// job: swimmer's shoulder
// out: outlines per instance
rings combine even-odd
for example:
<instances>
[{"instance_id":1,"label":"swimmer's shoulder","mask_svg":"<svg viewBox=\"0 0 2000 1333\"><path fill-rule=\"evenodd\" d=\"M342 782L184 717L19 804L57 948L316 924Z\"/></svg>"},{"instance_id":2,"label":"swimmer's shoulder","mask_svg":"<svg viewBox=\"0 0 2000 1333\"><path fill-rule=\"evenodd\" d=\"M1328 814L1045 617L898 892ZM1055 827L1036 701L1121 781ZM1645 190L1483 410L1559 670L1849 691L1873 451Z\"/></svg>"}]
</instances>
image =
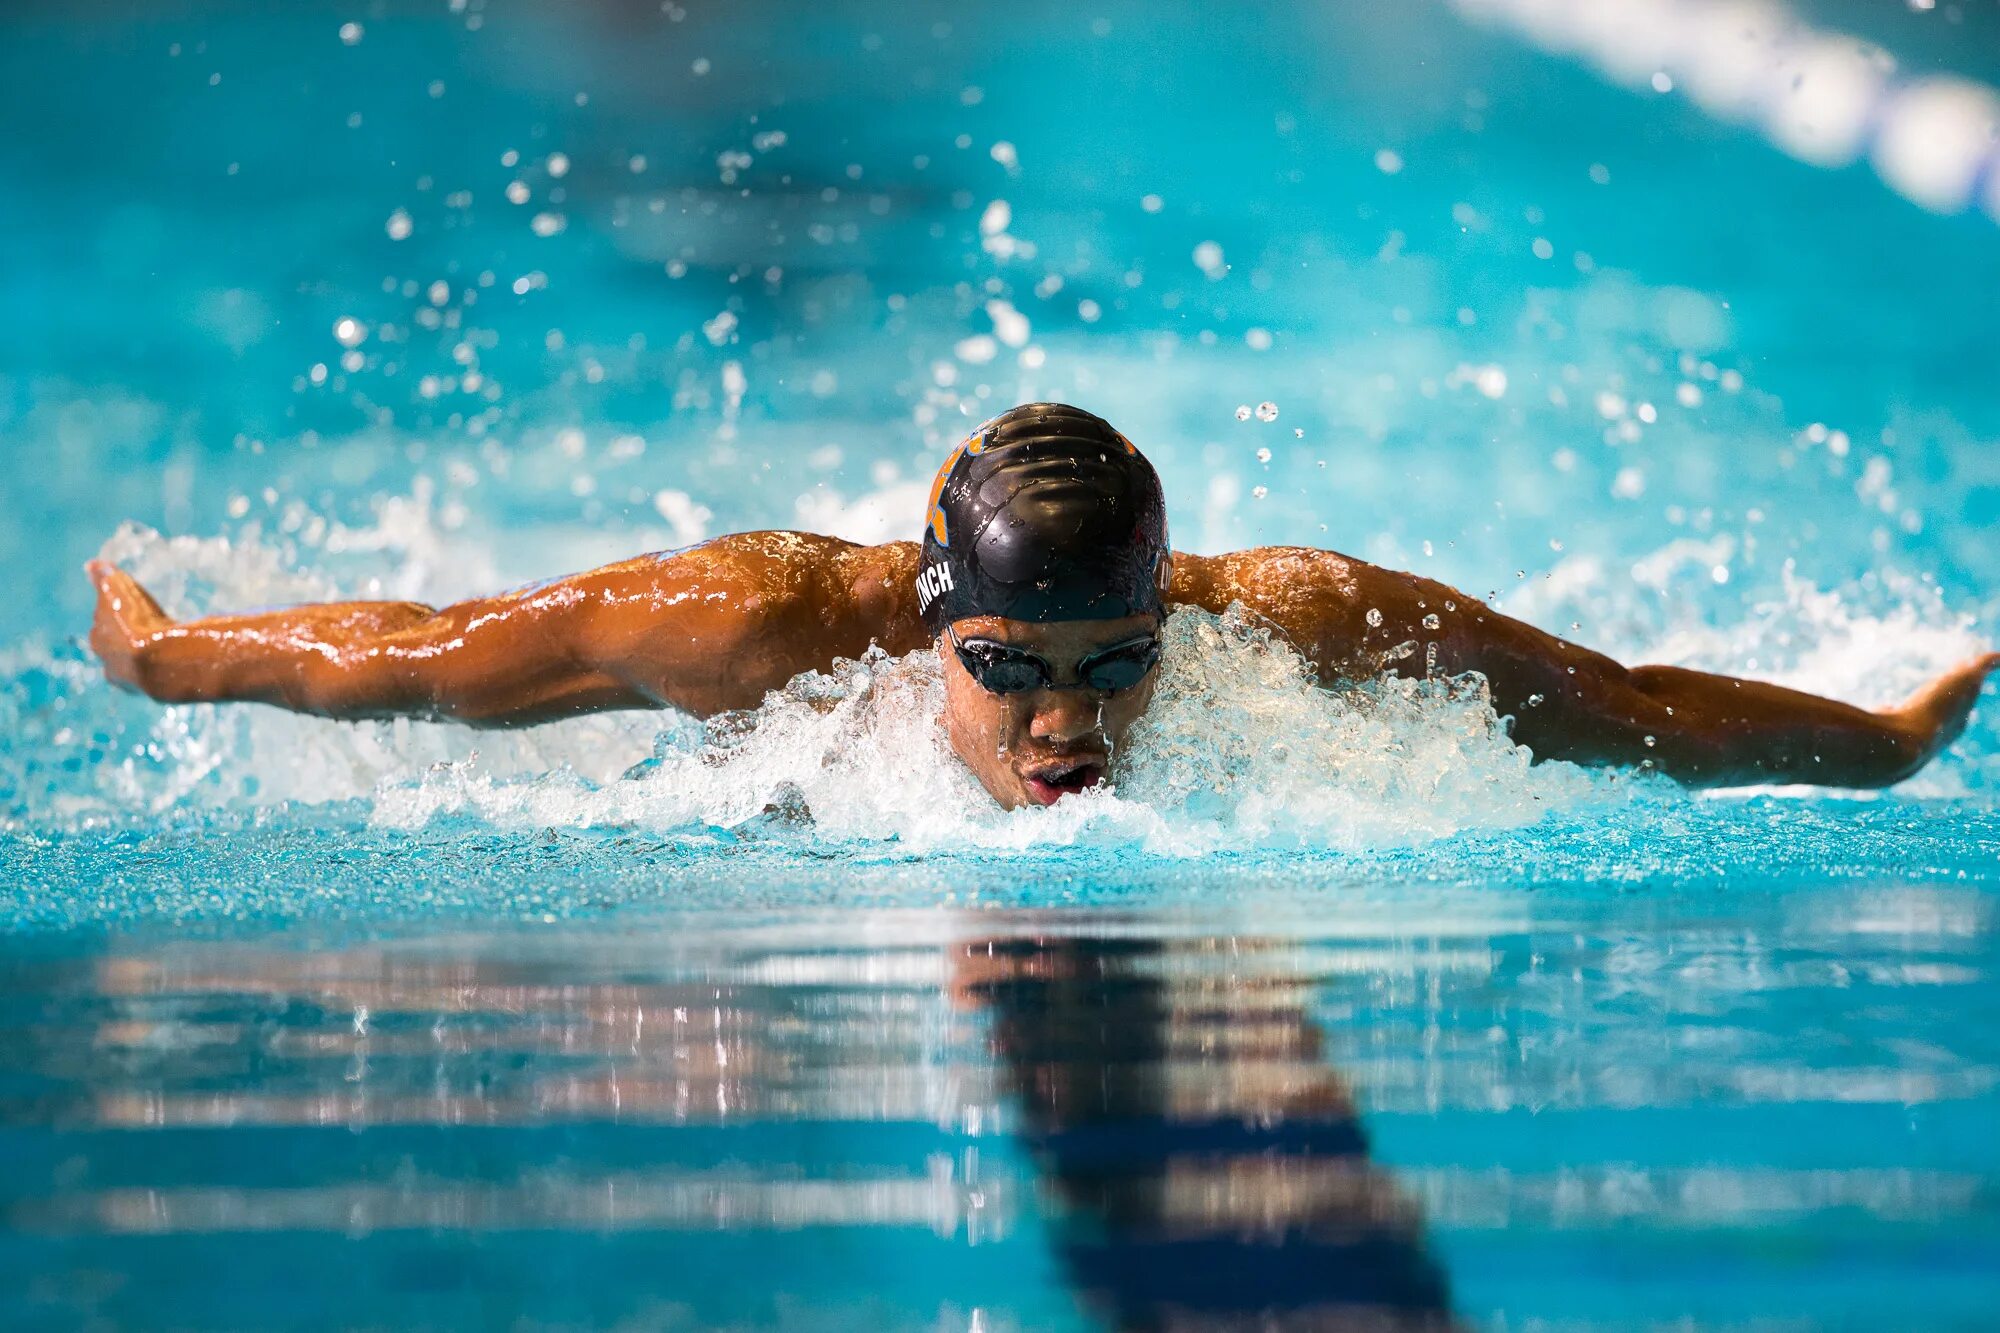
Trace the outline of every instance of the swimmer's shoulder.
<instances>
[{"instance_id":1,"label":"swimmer's shoulder","mask_svg":"<svg viewBox=\"0 0 2000 1333\"><path fill-rule=\"evenodd\" d=\"M1406 601L1409 576L1334 551L1298 546L1267 546L1212 556L1175 555L1169 602L1197 607L1219 615L1236 602L1283 634L1327 678L1367 673L1371 660L1361 651L1369 630L1369 610Z\"/></svg>"},{"instance_id":2,"label":"swimmer's shoulder","mask_svg":"<svg viewBox=\"0 0 2000 1333\"><path fill-rule=\"evenodd\" d=\"M918 544L910 541L864 544L818 533L792 530L755 530L720 535L680 547L652 552L594 570L593 575L669 579L712 573L805 581L840 580L862 575L908 578L914 574L919 556Z\"/></svg>"},{"instance_id":3,"label":"swimmer's shoulder","mask_svg":"<svg viewBox=\"0 0 2000 1333\"><path fill-rule=\"evenodd\" d=\"M640 624L666 610L679 611L674 623L686 628L688 609L698 607L711 621L696 631L723 643L731 633L753 634L762 651L786 643L803 652L856 657L875 642L897 655L927 644L913 591L920 550L914 541L862 544L811 532L767 530L725 534L682 548L645 554L566 581L575 600L624 625Z\"/></svg>"},{"instance_id":4,"label":"swimmer's shoulder","mask_svg":"<svg viewBox=\"0 0 2000 1333\"><path fill-rule=\"evenodd\" d=\"M757 531L721 537L699 549L715 548L711 559L731 563L762 586L775 606L782 599L790 610L843 645L878 643L893 653L902 653L927 644L915 596L915 578L920 562L920 544L910 541L863 544L821 534L796 531ZM848 655L860 650L849 646Z\"/></svg>"},{"instance_id":5,"label":"swimmer's shoulder","mask_svg":"<svg viewBox=\"0 0 2000 1333\"><path fill-rule=\"evenodd\" d=\"M915 589L922 547L915 541L899 541L870 545L848 545L838 558L840 592L861 630L890 653L901 654L929 644L929 635L923 625Z\"/></svg>"},{"instance_id":6,"label":"swimmer's shoulder","mask_svg":"<svg viewBox=\"0 0 2000 1333\"><path fill-rule=\"evenodd\" d=\"M1169 598L1175 604L1192 605L1219 614L1236 600L1267 617L1283 621L1286 610L1319 613L1342 606L1355 605L1398 577L1394 572L1328 549L1293 546L1264 546L1209 557L1175 552Z\"/></svg>"},{"instance_id":7,"label":"swimmer's shoulder","mask_svg":"<svg viewBox=\"0 0 2000 1333\"><path fill-rule=\"evenodd\" d=\"M721 535L682 547L647 553L556 582L592 589L638 593L686 588L705 589L807 603L820 610L836 612L849 604L872 606L889 615L907 601L914 616L913 580L920 556L915 541L863 544L821 534L788 530L757 530Z\"/></svg>"}]
</instances>

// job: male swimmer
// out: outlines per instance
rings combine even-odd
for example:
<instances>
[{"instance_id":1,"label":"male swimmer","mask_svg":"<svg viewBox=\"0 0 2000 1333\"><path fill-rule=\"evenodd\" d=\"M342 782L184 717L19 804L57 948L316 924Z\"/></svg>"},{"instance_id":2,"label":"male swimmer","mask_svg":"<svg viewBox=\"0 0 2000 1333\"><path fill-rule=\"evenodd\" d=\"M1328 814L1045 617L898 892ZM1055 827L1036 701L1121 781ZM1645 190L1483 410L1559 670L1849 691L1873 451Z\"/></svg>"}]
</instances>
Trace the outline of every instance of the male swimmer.
<instances>
[{"instance_id":1,"label":"male swimmer","mask_svg":"<svg viewBox=\"0 0 2000 1333\"><path fill-rule=\"evenodd\" d=\"M1876 712L1767 684L1665 666L1628 667L1502 615L1446 585L1312 548L1267 547L1208 558L1170 551L1161 482L1147 460L1103 419L1073 407L1039 402L1014 408L981 426L941 466L920 541L867 546L793 531L740 534L442 610L411 603L355 602L175 623L129 575L101 561L89 567L99 595L91 642L112 682L166 702L253 701L338 719L430 718L486 727L522 726L595 711L673 707L699 715L751 707L795 676L879 645L894 655L934 644L944 670L946 732L956 754L1003 807L1048 803L1110 780L1118 744L1154 693L1163 616L1175 605L1219 613L1238 601L1291 642L1327 685L1381 674L1483 675L1514 739L1540 759L1651 767L1689 784L1798 783L1877 788L1910 776L1961 734L1996 652L1944 674L1898 708Z\"/></svg>"}]
</instances>

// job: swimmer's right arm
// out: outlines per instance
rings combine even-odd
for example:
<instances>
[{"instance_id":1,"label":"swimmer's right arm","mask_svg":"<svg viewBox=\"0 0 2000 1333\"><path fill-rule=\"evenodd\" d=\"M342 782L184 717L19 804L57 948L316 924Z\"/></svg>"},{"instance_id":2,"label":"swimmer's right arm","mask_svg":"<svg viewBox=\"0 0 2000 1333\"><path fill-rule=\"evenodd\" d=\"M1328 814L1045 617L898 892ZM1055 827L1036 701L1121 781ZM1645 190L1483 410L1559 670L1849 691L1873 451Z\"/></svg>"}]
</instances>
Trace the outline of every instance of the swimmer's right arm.
<instances>
[{"instance_id":1,"label":"swimmer's right arm","mask_svg":"<svg viewBox=\"0 0 2000 1333\"><path fill-rule=\"evenodd\" d=\"M176 622L132 577L104 561L88 567L99 597L90 641L112 683L170 703L248 701L343 720L415 717L486 727L523 726L592 712L673 707L701 716L752 706L800 672L863 653L873 641L898 654L925 641L909 589L917 553L912 542L866 547L808 534L768 532L726 536L681 552L637 559L508 594L437 609L414 603L352 602Z\"/></svg>"}]
</instances>

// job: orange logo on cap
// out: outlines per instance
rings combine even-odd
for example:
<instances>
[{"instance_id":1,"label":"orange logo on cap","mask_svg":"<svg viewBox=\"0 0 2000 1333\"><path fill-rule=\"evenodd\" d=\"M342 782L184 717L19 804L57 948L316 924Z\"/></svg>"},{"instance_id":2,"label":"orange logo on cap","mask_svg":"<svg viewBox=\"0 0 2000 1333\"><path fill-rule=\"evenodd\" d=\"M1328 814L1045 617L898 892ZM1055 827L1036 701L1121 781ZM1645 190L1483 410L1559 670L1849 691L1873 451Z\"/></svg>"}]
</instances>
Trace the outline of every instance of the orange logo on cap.
<instances>
[{"instance_id":1,"label":"orange logo on cap","mask_svg":"<svg viewBox=\"0 0 2000 1333\"><path fill-rule=\"evenodd\" d=\"M984 434L976 432L965 439L946 457L935 476L928 503L927 520L931 533L940 546L949 546L945 515L940 504L942 491L953 468L962 456L968 454L977 455L983 452L985 445Z\"/></svg>"}]
</instances>

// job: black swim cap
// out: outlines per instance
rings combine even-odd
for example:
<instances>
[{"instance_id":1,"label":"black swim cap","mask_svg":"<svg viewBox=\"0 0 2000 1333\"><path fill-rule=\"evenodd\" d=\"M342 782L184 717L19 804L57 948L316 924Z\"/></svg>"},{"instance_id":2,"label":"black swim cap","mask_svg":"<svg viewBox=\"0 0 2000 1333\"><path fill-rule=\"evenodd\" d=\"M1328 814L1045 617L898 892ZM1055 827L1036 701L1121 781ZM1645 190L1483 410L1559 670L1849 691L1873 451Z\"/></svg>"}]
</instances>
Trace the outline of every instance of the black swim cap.
<instances>
[{"instance_id":1,"label":"black swim cap","mask_svg":"<svg viewBox=\"0 0 2000 1333\"><path fill-rule=\"evenodd\" d=\"M1072 406L1035 402L1014 408L984 423L945 460L933 485L916 584L920 611L933 636L957 618L982 614L1033 622L1119 618L1139 614L1163 614L1170 558L1163 492L1155 470L1126 438L1101 418Z\"/></svg>"}]
</instances>

